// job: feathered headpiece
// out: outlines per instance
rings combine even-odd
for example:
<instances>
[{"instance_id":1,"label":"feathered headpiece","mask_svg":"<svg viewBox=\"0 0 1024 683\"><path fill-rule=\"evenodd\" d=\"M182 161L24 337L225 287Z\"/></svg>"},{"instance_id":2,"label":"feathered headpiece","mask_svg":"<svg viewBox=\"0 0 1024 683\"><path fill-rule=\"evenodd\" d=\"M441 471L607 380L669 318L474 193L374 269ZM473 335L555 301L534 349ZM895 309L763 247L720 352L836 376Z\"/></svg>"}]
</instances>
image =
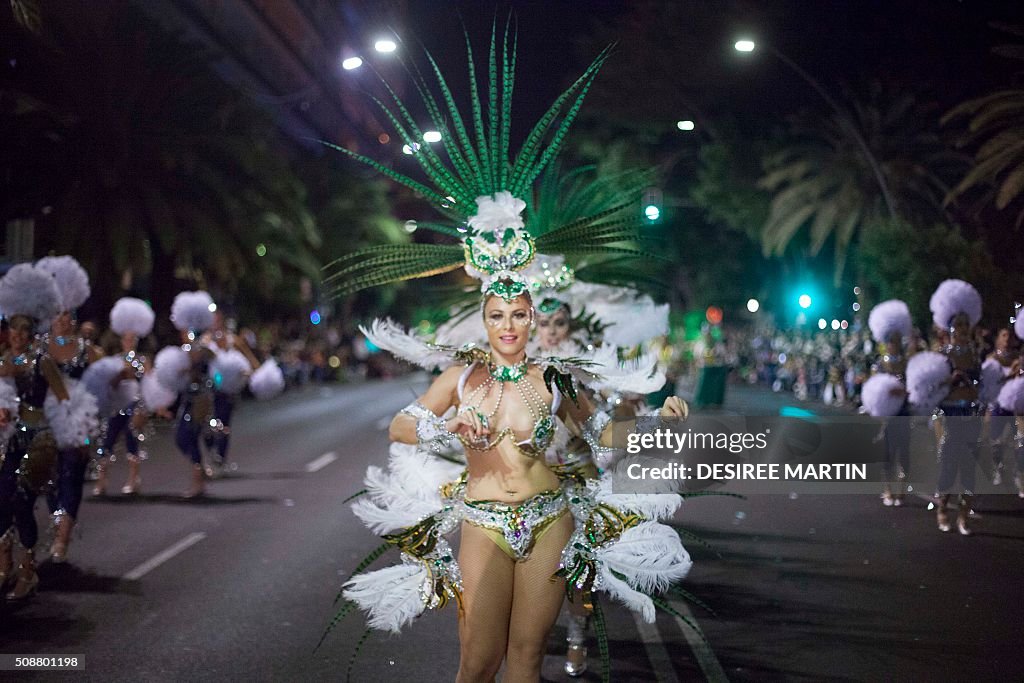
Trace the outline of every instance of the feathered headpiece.
<instances>
[{"instance_id":1,"label":"feathered headpiece","mask_svg":"<svg viewBox=\"0 0 1024 683\"><path fill-rule=\"evenodd\" d=\"M73 311L80 307L88 298L91 292L88 275L76 259L70 256L43 257L35 264L36 268L50 275L55 280L60 297L60 311Z\"/></svg>"},{"instance_id":2,"label":"feathered headpiece","mask_svg":"<svg viewBox=\"0 0 1024 683\"><path fill-rule=\"evenodd\" d=\"M515 74L515 36L507 29L499 50L496 34L492 31L486 109L479 94L472 49L467 37L471 95L471 115L462 116L444 77L430 53L426 55L437 81L444 107L418 72L414 74L415 84L434 128L441 133L443 156L424 140L419 125L389 85L383 83L394 105L377 102L429 180L422 184L369 158L337 146L331 145L424 196L456 225L418 223L423 227L460 240L459 245L429 244L385 245L360 250L331 263L325 282L332 295L343 296L369 287L446 272L465 266L471 274L482 279L484 292L510 299L526 291L527 284L521 273L536 253L637 254L636 248L623 243L637 238L637 226L625 226L604 216L574 215L575 222L539 231L520 215L529 210L534 182L557 155L590 87L610 51L606 48L573 84L559 96L530 131L516 156L510 156L511 103Z\"/></svg>"},{"instance_id":3,"label":"feathered headpiece","mask_svg":"<svg viewBox=\"0 0 1024 683\"><path fill-rule=\"evenodd\" d=\"M901 300L894 299L881 302L873 307L869 315L868 325L876 342L885 343L890 335L895 332L905 339L910 335L912 327L911 315L907 304Z\"/></svg>"},{"instance_id":4,"label":"feathered headpiece","mask_svg":"<svg viewBox=\"0 0 1024 683\"><path fill-rule=\"evenodd\" d=\"M30 317L42 325L62 311L60 294L53 276L28 264L19 264L12 267L0 281L0 310L6 316L22 315Z\"/></svg>"},{"instance_id":5,"label":"feathered headpiece","mask_svg":"<svg viewBox=\"0 0 1024 683\"><path fill-rule=\"evenodd\" d=\"M982 313L982 301L979 293L973 286L963 280L949 279L941 283L931 297L929 307L932 312L934 324L941 329L947 329L955 316L962 313L967 315L972 327L979 323Z\"/></svg>"},{"instance_id":6,"label":"feathered headpiece","mask_svg":"<svg viewBox=\"0 0 1024 683\"><path fill-rule=\"evenodd\" d=\"M215 305L209 294L204 291L196 291L192 292L181 292L175 298L172 304L170 320L179 331L202 332L213 325Z\"/></svg>"},{"instance_id":7,"label":"feathered headpiece","mask_svg":"<svg viewBox=\"0 0 1024 683\"><path fill-rule=\"evenodd\" d=\"M1017 307L1015 311L1014 332L1019 339L1024 340L1024 308Z\"/></svg>"},{"instance_id":8,"label":"feathered headpiece","mask_svg":"<svg viewBox=\"0 0 1024 683\"><path fill-rule=\"evenodd\" d=\"M118 335L123 335L127 333L132 333L141 338L147 336L152 330L155 319L155 314L150 305L141 299L130 297L123 297L116 302L110 312L111 329Z\"/></svg>"}]
</instances>

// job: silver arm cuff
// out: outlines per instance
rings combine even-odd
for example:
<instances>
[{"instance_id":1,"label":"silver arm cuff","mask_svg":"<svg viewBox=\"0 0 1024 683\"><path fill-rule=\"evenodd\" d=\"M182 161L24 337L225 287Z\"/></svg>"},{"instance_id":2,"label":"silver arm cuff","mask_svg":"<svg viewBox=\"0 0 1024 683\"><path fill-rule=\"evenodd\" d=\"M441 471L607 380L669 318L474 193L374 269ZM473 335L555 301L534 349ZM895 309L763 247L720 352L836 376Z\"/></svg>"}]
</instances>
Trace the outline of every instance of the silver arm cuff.
<instances>
[{"instance_id":1,"label":"silver arm cuff","mask_svg":"<svg viewBox=\"0 0 1024 683\"><path fill-rule=\"evenodd\" d=\"M435 452L440 452L450 446L453 436L446 428L446 421L437 415L417 401L404 408L400 413L409 415L416 419L416 432L419 445Z\"/></svg>"},{"instance_id":2,"label":"silver arm cuff","mask_svg":"<svg viewBox=\"0 0 1024 683\"><path fill-rule=\"evenodd\" d=\"M624 454L625 450L601 445L600 440L603 431L611 421L611 417L603 411L596 411L586 420L581 429L583 438L591 448L594 462L600 469L606 469L614 463L618 458Z\"/></svg>"}]
</instances>

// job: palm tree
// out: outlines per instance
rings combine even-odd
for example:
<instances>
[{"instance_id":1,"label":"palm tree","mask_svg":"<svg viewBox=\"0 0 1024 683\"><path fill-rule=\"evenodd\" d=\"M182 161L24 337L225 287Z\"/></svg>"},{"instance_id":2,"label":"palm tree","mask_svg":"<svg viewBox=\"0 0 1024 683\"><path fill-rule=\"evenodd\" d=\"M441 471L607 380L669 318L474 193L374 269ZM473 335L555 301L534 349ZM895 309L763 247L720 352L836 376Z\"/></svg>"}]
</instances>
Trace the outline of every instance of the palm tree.
<instances>
[{"instance_id":1,"label":"palm tree","mask_svg":"<svg viewBox=\"0 0 1024 683\"><path fill-rule=\"evenodd\" d=\"M967 129L957 143L961 146L976 147L973 165L956 187L948 194L948 201L953 201L971 190L984 189L983 202L988 204L994 198L996 209L1003 210L1019 199L1024 191L1024 89L1007 88L964 102L947 113L942 119L943 124L967 117ZM994 50L997 54L1016 59L1024 59L1024 44L998 46ZM1020 37L1024 37L1024 27L998 24L993 27ZM1018 228L1024 221L1024 204L1020 204L1016 222Z\"/></svg>"},{"instance_id":2,"label":"palm tree","mask_svg":"<svg viewBox=\"0 0 1024 683\"><path fill-rule=\"evenodd\" d=\"M230 295L240 276L253 270L272 276L282 267L317 276L319 235L306 203L305 188L272 141L276 134L264 116L229 90L210 70L212 54L166 34L126 2L66 3L39 18L40 34L17 34L20 81L7 94L0 115L13 143L3 161L12 175L37 188L21 206L5 206L5 211L38 216L40 246L75 255L90 266L97 305L109 304L117 293L124 270L149 281L154 307L166 311L180 279L198 282ZM266 257L256 255L259 244L266 245Z\"/></svg>"},{"instance_id":3,"label":"palm tree","mask_svg":"<svg viewBox=\"0 0 1024 683\"><path fill-rule=\"evenodd\" d=\"M887 89L876 83L865 100L851 100L851 119L843 121L837 113L823 118L803 117L794 121L789 132L791 141L764 158L765 172L758 185L773 194L769 215L761 233L764 255L781 255L797 235L806 230L809 254L815 255L832 240L835 260L835 283L840 283L849 247L863 231L882 220L893 219L879 188L877 177L859 144L844 128L856 124L876 160L893 196L897 216L915 223L926 220L945 220L942 202L949 188L945 179L963 161L927 122L935 119L913 94Z\"/></svg>"}]
</instances>

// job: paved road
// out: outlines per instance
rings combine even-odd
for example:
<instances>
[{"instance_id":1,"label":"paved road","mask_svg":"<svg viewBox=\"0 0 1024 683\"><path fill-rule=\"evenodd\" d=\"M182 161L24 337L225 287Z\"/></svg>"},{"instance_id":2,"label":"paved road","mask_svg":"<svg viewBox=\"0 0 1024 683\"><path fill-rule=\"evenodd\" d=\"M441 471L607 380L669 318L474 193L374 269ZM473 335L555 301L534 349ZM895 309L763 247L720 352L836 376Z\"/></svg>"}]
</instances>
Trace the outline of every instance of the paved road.
<instances>
[{"instance_id":1,"label":"paved road","mask_svg":"<svg viewBox=\"0 0 1024 683\"><path fill-rule=\"evenodd\" d=\"M160 434L144 472L143 496L86 501L70 565L42 565L43 590L33 603L0 607L0 651L10 653L85 653L86 673L24 675L45 680L344 680L352 650L364 631L358 617L343 622L320 651L312 652L328 618L338 584L377 543L340 501L360 488L365 467L384 458L387 419L426 384L423 377L307 390L265 404L245 403L238 412L233 449L241 468L233 476L211 483L211 495L198 503L176 497L186 486L187 466L170 448L167 433ZM1024 678L1019 641L1024 506L1008 496L981 497L975 538L939 534L922 501L906 508L883 508L874 496L769 496L752 493L746 500L704 498L687 501L677 521L710 542L714 552L690 543L695 565L687 587L717 611L717 619L692 608L715 652L712 658L673 618L661 617L653 629L637 624L625 609L608 608L615 681L794 678L893 679ZM457 660L453 610L427 614L399 637L376 633L363 644L351 680L453 681ZM775 411L787 402L784 396L732 387L726 409ZM545 679L568 680L558 669L562 628L551 637Z\"/></svg>"}]
</instances>

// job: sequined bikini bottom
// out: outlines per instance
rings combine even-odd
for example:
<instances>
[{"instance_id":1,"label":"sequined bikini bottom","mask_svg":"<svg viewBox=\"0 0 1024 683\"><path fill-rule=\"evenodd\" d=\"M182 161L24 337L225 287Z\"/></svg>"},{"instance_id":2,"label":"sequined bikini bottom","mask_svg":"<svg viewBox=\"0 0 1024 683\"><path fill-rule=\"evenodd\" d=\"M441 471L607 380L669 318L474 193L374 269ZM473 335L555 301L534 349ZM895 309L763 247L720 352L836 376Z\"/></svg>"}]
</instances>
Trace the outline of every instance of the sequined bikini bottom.
<instances>
[{"instance_id":1,"label":"sequined bikini bottom","mask_svg":"<svg viewBox=\"0 0 1024 683\"><path fill-rule=\"evenodd\" d=\"M519 503L510 503L482 500L465 500L461 502L464 521L487 532L494 542L514 560L519 561L526 559L535 543L568 509L564 491L557 489L541 492Z\"/></svg>"}]
</instances>

